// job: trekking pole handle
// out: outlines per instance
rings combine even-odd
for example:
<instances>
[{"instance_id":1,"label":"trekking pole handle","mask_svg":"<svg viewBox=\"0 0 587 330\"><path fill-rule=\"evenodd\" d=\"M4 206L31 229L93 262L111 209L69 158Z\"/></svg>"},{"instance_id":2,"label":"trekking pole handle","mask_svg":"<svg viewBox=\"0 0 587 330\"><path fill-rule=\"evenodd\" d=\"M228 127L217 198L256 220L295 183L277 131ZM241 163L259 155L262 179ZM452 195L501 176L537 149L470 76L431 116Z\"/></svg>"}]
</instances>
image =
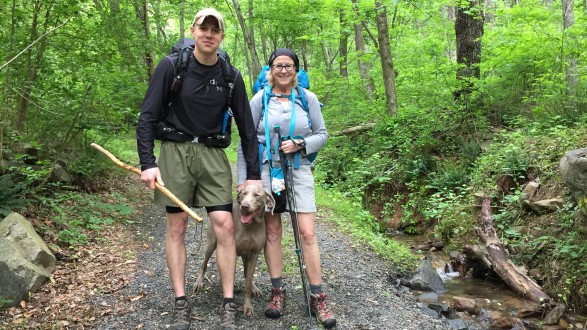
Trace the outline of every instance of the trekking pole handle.
<instances>
[{"instance_id":1,"label":"trekking pole handle","mask_svg":"<svg viewBox=\"0 0 587 330\"><path fill-rule=\"evenodd\" d=\"M199 216L179 199L170 191L155 180L155 187L158 189L180 207L184 211L197 222L199 223L204 220ZM91 147L96 149L108 157L112 161L117 165L125 169L140 175L141 173L140 169L137 168L124 163L117 158L108 151L99 145L95 143L91 143Z\"/></svg>"}]
</instances>

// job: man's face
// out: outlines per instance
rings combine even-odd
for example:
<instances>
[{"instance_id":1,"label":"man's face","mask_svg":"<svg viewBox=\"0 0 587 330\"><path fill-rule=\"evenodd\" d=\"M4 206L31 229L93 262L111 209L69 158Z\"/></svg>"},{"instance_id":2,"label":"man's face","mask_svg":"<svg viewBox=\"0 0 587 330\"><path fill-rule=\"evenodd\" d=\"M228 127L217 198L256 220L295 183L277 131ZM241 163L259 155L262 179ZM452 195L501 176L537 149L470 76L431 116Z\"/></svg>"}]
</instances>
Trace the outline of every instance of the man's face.
<instances>
[{"instance_id":1,"label":"man's face","mask_svg":"<svg viewBox=\"0 0 587 330\"><path fill-rule=\"evenodd\" d=\"M211 16L207 16L201 25L195 25L191 27L191 32L194 39L199 52L206 54L215 54L224 38L224 33L221 29L220 31L217 20Z\"/></svg>"}]
</instances>

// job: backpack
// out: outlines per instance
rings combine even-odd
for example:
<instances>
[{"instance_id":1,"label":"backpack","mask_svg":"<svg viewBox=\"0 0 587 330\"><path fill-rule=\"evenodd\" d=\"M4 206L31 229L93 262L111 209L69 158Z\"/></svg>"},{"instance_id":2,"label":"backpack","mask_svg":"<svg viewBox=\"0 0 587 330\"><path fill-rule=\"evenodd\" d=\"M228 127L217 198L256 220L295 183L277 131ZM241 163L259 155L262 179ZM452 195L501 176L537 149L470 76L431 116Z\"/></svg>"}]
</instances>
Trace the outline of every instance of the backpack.
<instances>
[{"instance_id":1,"label":"backpack","mask_svg":"<svg viewBox=\"0 0 587 330\"><path fill-rule=\"evenodd\" d=\"M309 81L309 77L306 71L300 68L297 73L298 77L298 85L295 92L295 102L299 104L308 115L308 124L311 130L311 122L309 114L309 107L306 98L305 89L309 89L310 85ZM272 88L268 84L267 77L267 73L270 69L269 65L264 65L257 79L254 84L253 90L255 94L262 89L264 90L263 98L262 102L263 106L259 120L261 120L264 116L266 106L270 97L275 96L272 92ZM306 156L311 163L313 163L317 157L317 153L313 153ZM260 145L260 150L267 148ZM266 134L268 137L267 126L266 128ZM260 152L260 158L261 156L261 150Z\"/></svg>"},{"instance_id":2,"label":"backpack","mask_svg":"<svg viewBox=\"0 0 587 330\"><path fill-rule=\"evenodd\" d=\"M262 89L267 85L267 72L271 70L269 65L264 65L261 70L260 74L254 84L253 89L253 95ZM303 88L310 89L310 85L308 73L304 69L300 68L297 74L298 76L298 85L302 86Z\"/></svg>"},{"instance_id":3,"label":"backpack","mask_svg":"<svg viewBox=\"0 0 587 330\"><path fill-rule=\"evenodd\" d=\"M218 56L224 78L224 82L223 86L228 89L226 104L226 110L224 115L220 134L206 138L204 144L215 147L224 148L230 144L231 122L232 113L230 106L232 102L232 98L235 80L234 70L230 63L230 59L226 51L222 49L218 49ZM175 63L173 79L170 85L171 94L167 104L166 111L170 109L182 86L183 80L186 75L195 45L195 41L190 38L185 38L180 40L172 46L169 55L170 59ZM164 132L160 139L182 140L183 133L167 126L162 120L158 126L166 126L158 130Z\"/></svg>"}]
</instances>

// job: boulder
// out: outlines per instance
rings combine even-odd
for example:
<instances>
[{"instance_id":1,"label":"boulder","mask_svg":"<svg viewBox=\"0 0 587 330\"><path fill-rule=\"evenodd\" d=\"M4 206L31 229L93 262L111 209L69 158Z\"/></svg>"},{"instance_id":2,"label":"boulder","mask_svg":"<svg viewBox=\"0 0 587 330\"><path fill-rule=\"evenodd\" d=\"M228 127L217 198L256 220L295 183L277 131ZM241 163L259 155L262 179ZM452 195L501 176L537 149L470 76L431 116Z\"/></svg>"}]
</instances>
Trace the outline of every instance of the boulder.
<instances>
[{"instance_id":1,"label":"boulder","mask_svg":"<svg viewBox=\"0 0 587 330\"><path fill-rule=\"evenodd\" d=\"M408 280L402 280L401 284L416 290L428 291L432 291L438 293L445 293L448 291L445 286L440 276L432 264L427 258L423 258L415 274Z\"/></svg>"},{"instance_id":2,"label":"boulder","mask_svg":"<svg viewBox=\"0 0 587 330\"><path fill-rule=\"evenodd\" d=\"M0 298L10 300L15 304L28 298L28 293L37 291L45 281L48 280L55 266L56 259L47 246L36 232L30 222L18 213L11 213L0 222Z\"/></svg>"},{"instance_id":3,"label":"boulder","mask_svg":"<svg viewBox=\"0 0 587 330\"><path fill-rule=\"evenodd\" d=\"M579 224L581 228L587 228L587 148L583 148L581 149L573 150L566 153L561 160L559 165L561 174L568 187L579 207L582 223Z\"/></svg>"}]
</instances>

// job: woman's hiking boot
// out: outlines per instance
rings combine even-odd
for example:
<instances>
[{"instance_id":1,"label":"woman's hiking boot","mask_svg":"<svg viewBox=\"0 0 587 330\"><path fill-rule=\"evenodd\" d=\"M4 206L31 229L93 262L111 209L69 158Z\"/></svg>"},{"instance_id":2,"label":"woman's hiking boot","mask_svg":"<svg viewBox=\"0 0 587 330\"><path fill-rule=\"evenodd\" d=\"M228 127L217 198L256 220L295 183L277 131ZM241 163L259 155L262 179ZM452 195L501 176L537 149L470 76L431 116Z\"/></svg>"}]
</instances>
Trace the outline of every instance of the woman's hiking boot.
<instances>
[{"instance_id":1,"label":"woman's hiking boot","mask_svg":"<svg viewBox=\"0 0 587 330\"><path fill-rule=\"evenodd\" d=\"M173 330L190 330L191 314L191 309L186 299L182 299L175 302L175 308L173 318L173 322L168 329Z\"/></svg>"},{"instance_id":2,"label":"woman's hiking boot","mask_svg":"<svg viewBox=\"0 0 587 330\"><path fill-rule=\"evenodd\" d=\"M238 328L236 322L237 305L233 302L229 302L224 305L223 310L224 315L223 316L223 321L221 324L221 330L233 330Z\"/></svg>"},{"instance_id":3,"label":"woman's hiking boot","mask_svg":"<svg viewBox=\"0 0 587 330\"><path fill-rule=\"evenodd\" d=\"M311 302L311 310L314 315L316 315L318 321L326 328L333 328L336 324L336 320L333 314L329 310L326 304L327 297L325 293L321 293L317 295L310 293Z\"/></svg>"},{"instance_id":4,"label":"woman's hiking boot","mask_svg":"<svg viewBox=\"0 0 587 330\"><path fill-rule=\"evenodd\" d=\"M276 319L280 317L285 306L286 296L286 290L281 287L279 288L272 288L270 300L265 311L265 315L270 318Z\"/></svg>"}]
</instances>

